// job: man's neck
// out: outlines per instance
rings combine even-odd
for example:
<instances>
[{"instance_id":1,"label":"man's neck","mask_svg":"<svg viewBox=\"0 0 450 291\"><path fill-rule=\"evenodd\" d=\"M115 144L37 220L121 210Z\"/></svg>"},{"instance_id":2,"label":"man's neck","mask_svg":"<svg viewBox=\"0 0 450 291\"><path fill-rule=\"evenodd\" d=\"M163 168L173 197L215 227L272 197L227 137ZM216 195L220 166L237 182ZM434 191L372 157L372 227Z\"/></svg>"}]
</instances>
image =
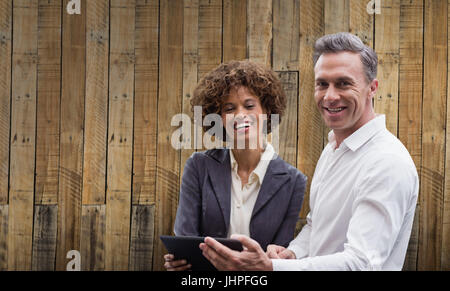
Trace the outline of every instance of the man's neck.
<instances>
[{"instance_id":1,"label":"man's neck","mask_svg":"<svg viewBox=\"0 0 450 291\"><path fill-rule=\"evenodd\" d=\"M334 135L335 137L336 145L335 149L338 149L340 145L346 138L350 136L359 129L370 121L377 117L377 115L373 112L372 114L368 115L368 117L362 120L356 124L353 128L341 130L337 129L333 130Z\"/></svg>"}]
</instances>

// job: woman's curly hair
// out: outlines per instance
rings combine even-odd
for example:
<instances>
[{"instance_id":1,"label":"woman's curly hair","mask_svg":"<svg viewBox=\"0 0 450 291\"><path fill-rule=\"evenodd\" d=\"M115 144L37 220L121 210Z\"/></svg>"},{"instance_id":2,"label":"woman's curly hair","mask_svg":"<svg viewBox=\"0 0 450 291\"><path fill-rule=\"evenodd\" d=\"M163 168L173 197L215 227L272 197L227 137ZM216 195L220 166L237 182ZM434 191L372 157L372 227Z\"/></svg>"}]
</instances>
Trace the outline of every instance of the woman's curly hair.
<instances>
[{"instance_id":1,"label":"woman's curly hair","mask_svg":"<svg viewBox=\"0 0 450 291\"><path fill-rule=\"evenodd\" d=\"M273 71L264 66L248 60L241 61L232 61L222 64L207 74L201 79L193 93L191 101L192 107L197 106L202 106L202 117L214 113L220 115L224 99L229 96L231 90L236 89L242 86L247 88L253 94L258 97L261 104L267 115L267 129L269 134L271 130L271 114L278 114L280 123L286 107L286 96L280 81ZM205 126L205 132L213 126Z\"/></svg>"}]
</instances>

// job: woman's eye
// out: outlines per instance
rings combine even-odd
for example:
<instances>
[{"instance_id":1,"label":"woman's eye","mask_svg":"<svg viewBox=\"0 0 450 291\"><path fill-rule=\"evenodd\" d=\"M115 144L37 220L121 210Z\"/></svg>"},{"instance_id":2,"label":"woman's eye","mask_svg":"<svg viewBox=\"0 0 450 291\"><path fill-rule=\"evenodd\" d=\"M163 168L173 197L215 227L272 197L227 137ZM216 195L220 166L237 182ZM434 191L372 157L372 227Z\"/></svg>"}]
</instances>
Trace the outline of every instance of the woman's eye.
<instances>
[{"instance_id":1,"label":"woman's eye","mask_svg":"<svg viewBox=\"0 0 450 291\"><path fill-rule=\"evenodd\" d=\"M231 112L232 110L232 108L230 107L226 107L225 109L224 107L224 112Z\"/></svg>"}]
</instances>

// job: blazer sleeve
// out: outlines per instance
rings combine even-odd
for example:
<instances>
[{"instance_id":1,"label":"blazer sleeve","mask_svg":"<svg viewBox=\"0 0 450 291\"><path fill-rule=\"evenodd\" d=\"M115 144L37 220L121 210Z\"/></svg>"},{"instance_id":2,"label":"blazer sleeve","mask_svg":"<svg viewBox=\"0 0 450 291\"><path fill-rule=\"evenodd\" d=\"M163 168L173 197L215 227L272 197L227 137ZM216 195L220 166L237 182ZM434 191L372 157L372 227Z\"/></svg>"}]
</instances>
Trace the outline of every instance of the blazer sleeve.
<instances>
[{"instance_id":1,"label":"blazer sleeve","mask_svg":"<svg viewBox=\"0 0 450 291\"><path fill-rule=\"evenodd\" d=\"M307 177L297 170L295 180L295 184L292 191L293 191L289 205L283 221L274 239L273 243L282 246L287 247L294 238L295 229L298 218L299 213L301 209L302 204L307 181Z\"/></svg>"},{"instance_id":2,"label":"blazer sleeve","mask_svg":"<svg viewBox=\"0 0 450 291\"><path fill-rule=\"evenodd\" d=\"M201 209L202 203L202 198L199 175L196 163L196 153L194 153L186 162L184 169L180 190L179 202L174 227L174 233L178 236L200 236Z\"/></svg>"}]
</instances>

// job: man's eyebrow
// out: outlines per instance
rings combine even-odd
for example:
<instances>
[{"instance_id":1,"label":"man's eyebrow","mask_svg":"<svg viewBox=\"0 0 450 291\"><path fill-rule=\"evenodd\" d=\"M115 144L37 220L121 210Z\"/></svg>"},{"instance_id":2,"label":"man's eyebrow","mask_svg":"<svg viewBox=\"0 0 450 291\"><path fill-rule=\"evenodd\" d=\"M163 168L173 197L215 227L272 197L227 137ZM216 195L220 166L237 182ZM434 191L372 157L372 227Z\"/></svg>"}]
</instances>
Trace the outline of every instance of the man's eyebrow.
<instances>
[{"instance_id":1,"label":"man's eyebrow","mask_svg":"<svg viewBox=\"0 0 450 291\"><path fill-rule=\"evenodd\" d=\"M354 82L353 78L349 77L338 77L336 81L338 82L345 81L349 82L354 83Z\"/></svg>"}]
</instances>

